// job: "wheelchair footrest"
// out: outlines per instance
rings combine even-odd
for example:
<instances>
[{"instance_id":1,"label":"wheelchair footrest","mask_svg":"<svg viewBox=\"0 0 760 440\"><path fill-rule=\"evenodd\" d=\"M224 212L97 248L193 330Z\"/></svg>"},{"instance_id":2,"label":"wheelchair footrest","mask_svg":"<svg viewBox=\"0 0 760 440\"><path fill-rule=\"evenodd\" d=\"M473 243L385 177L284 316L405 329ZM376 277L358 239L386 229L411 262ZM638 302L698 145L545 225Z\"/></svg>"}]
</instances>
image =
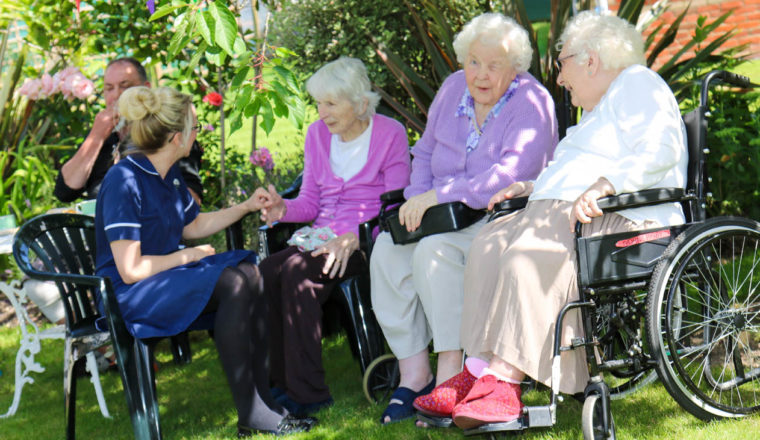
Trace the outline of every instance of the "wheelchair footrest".
<instances>
[{"instance_id":1,"label":"wheelchair footrest","mask_svg":"<svg viewBox=\"0 0 760 440\"><path fill-rule=\"evenodd\" d=\"M543 406L525 407L523 410L523 415L517 419L509 422L501 423L490 423L474 428L464 430L464 435L468 436L506 431L521 431L529 428L540 427L550 427L554 425L551 408L549 405Z\"/></svg>"}]
</instances>

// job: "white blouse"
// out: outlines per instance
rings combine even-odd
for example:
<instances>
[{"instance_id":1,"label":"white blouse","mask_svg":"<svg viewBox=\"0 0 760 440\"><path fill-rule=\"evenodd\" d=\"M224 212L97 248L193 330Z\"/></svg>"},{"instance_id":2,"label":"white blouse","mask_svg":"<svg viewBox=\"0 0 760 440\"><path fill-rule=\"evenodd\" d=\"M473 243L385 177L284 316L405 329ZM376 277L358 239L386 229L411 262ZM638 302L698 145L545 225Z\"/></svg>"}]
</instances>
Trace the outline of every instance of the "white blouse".
<instances>
[{"instance_id":1,"label":"white blouse","mask_svg":"<svg viewBox=\"0 0 760 440\"><path fill-rule=\"evenodd\" d=\"M371 117L369 124L363 133L353 140L345 142L341 140L339 135L333 134L331 138L330 155L330 165L334 174L345 181L349 180L363 168L367 161L373 124Z\"/></svg>"},{"instance_id":2,"label":"white blouse","mask_svg":"<svg viewBox=\"0 0 760 440\"><path fill-rule=\"evenodd\" d=\"M685 129L675 97L668 86L655 72L641 65L633 65L622 71L593 110L584 114L578 124L568 129L566 137L559 142L553 159L537 178L529 200L552 199L574 201L600 177L605 177L614 187L617 194L658 187L685 187L688 156ZM652 220L662 225L683 224L684 218L680 205L675 203L620 211L619 214L635 222Z\"/></svg>"}]
</instances>

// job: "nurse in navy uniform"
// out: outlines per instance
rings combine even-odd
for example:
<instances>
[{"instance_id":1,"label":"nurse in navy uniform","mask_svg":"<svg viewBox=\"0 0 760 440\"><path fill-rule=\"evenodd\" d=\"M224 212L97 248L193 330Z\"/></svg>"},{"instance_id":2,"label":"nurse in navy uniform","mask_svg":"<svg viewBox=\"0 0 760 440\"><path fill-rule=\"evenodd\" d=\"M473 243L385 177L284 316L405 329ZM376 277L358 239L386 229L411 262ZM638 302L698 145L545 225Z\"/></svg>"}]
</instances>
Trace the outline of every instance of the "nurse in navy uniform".
<instances>
[{"instance_id":1,"label":"nurse in navy uniform","mask_svg":"<svg viewBox=\"0 0 760 440\"><path fill-rule=\"evenodd\" d=\"M201 316L213 313L215 342L238 414L238 437L247 437L258 431L280 434L307 431L317 422L312 418L295 418L275 402L269 393L267 364L267 302L263 295L256 254L248 251L231 251L217 254L210 245L180 247L181 239L200 239L218 232L247 214L260 208L262 200L257 194L237 205L214 212L202 213L185 185L176 162L187 155L196 137L198 126L196 114L190 96L169 88L132 87L124 92L118 102L119 113L129 121L129 133L136 150L109 170L98 195L96 212L97 274L111 278L122 314L130 332L137 338L167 337L182 332Z\"/></svg>"}]
</instances>

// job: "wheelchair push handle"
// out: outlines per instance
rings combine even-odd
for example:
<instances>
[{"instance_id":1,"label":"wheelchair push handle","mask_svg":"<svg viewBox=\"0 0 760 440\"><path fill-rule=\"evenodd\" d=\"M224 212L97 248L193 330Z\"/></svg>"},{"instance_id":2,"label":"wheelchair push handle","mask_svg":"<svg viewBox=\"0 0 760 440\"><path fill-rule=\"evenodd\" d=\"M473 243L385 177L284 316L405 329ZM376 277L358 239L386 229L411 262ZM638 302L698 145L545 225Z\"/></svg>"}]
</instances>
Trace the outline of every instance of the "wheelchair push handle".
<instances>
[{"instance_id":1,"label":"wheelchair push handle","mask_svg":"<svg viewBox=\"0 0 760 440\"><path fill-rule=\"evenodd\" d=\"M707 105L708 97L708 90L711 82L717 80L718 80L736 87L743 88L754 88L759 86L756 84L752 83L748 77L734 73L722 70L714 70L707 74L702 80L701 89L700 103L703 107Z\"/></svg>"}]
</instances>

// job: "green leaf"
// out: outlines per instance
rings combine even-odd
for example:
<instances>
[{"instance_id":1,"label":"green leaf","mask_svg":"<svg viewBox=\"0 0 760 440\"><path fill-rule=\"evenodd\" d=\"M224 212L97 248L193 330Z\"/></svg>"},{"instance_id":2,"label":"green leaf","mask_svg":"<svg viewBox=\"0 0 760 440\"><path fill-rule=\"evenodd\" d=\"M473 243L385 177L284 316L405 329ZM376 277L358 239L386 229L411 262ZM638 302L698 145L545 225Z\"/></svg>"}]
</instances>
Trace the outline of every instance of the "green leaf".
<instances>
[{"instance_id":1,"label":"green leaf","mask_svg":"<svg viewBox=\"0 0 760 440\"><path fill-rule=\"evenodd\" d=\"M264 100L260 94L256 94L254 98L245 108L244 113L246 117L251 117L254 115L258 114L260 108Z\"/></svg>"},{"instance_id":2,"label":"green leaf","mask_svg":"<svg viewBox=\"0 0 760 440\"><path fill-rule=\"evenodd\" d=\"M235 99L235 103L233 111L243 113L248 106L252 98L254 87L249 84L238 90L238 93Z\"/></svg>"},{"instance_id":3,"label":"green leaf","mask_svg":"<svg viewBox=\"0 0 760 440\"><path fill-rule=\"evenodd\" d=\"M208 45L215 45L213 37L211 30L214 28L214 21L212 16L206 11L201 13L196 14L196 24L199 32Z\"/></svg>"},{"instance_id":4,"label":"green leaf","mask_svg":"<svg viewBox=\"0 0 760 440\"><path fill-rule=\"evenodd\" d=\"M230 88L239 88L248 77L248 75L251 70L250 66L245 65L237 71L233 79L230 84Z\"/></svg>"},{"instance_id":5,"label":"green leaf","mask_svg":"<svg viewBox=\"0 0 760 440\"><path fill-rule=\"evenodd\" d=\"M245 42L241 36L239 35L238 34L233 45L233 50L234 54L240 55L246 52L247 48Z\"/></svg>"},{"instance_id":6,"label":"green leaf","mask_svg":"<svg viewBox=\"0 0 760 440\"><path fill-rule=\"evenodd\" d=\"M172 12L177 9L189 6L189 4L181 4L177 5L167 4L160 7L150 16L149 21L152 22L164 17Z\"/></svg>"},{"instance_id":7,"label":"green leaf","mask_svg":"<svg viewBox=\"0 0 760 440\"><path fill-rule=\"evenodd\" d=\"M208 11L215 20L214 35L214 39L217 45L230 55L235 55L233 48L237 35L237 24L234 16L229 9L218 7L216 2L210 2Z\"/></svg>"},{"instance_id":8,"label":"green leaf","mask_svg":"<svg viewBox=\"0 0 760 440\"><path fill-rule=\"evenodd\" d=\"M260 126L268 136L271 132L275 123L275 119L271 105L268 100L263 100L262 105L259 112L261 119Z\"/></svg>"},{"instance_id":9,"label":"green leaf","mask_svg":"<svg viewBox=\"0 0 760 440\"><path fill-rule=\"evenodd\" d=\"M273 87L278 91L268 93L268 97L273 104L274 110L274 114L279 117L287 117L288 113L288 107L282 98L281 93L284 92L284 95L287 96L287 90L285 90L283 86L276 82Z\"/></svg>"},{"instance_id":10,"label":"green leaf","mask_svg":"<svg viewBox=\"0 0 760 440\"><path fill-rule=\"evenodd\" d=\"M201 58L204 54L208 44L204 41L200 43L200 44L194 53L186 69L187 71L191 71L195 69L195 68L199 63Z\"/></svg>"}]
</instances>

